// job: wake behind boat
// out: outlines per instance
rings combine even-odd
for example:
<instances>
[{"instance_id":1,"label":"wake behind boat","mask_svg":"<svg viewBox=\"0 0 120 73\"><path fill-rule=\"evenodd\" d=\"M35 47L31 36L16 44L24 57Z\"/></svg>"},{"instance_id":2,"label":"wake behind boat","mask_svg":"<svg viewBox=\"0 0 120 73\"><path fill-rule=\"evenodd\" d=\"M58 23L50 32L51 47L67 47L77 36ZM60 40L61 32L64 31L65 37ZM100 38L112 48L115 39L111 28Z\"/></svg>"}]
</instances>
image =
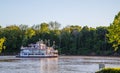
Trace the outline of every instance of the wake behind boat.
<instances>
[{"instance_id":1,"label":"wake behind boat","mask_svg":"<svg viewBox=\"0 0 120 73\"><path fill-rule=\"evenodd\" d=\"M43 43L42 39L41 41L36 42L36 44L31 44L27 47L23 47L22 45L21 49L20 54L15 57L24 58L51 58L58 57L58 50L56 50L52 47L50 47ZM54 47L54 43L55 43L54 41L53 45Z\"/></svg>"}]
</instances>

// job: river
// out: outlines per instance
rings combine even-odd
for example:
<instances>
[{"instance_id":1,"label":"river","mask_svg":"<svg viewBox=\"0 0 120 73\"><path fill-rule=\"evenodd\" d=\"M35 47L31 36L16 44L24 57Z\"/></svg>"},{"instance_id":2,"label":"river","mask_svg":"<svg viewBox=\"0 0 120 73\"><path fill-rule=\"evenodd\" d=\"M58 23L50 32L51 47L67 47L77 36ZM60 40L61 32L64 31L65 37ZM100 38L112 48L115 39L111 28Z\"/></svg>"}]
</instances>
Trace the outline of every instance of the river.
<instances>
[{"instance_id":1,"label":"river","mask_svg":"<svg viewBox=\"0 0 120 73\"><path fill-rule=\"evenodd\" d=\"M16 58L13 56L11 57L7 56L3 56L1 57L0 58L0 73L94 73L99 70L100 70L101 66L106 67L120 67L120 58L118 57L100 57L84 56L61 56L57 58Z\"/></svg>"}]
</instances>

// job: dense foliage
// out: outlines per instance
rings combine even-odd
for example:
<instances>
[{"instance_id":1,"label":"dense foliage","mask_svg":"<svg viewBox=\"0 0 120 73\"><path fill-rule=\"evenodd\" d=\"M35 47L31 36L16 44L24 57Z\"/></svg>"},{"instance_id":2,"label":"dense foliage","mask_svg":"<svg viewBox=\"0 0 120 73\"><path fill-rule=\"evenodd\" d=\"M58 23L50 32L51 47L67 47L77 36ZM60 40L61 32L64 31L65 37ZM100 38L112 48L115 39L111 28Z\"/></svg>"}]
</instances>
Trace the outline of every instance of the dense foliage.
<instances>
[{"instance_id":1,"label":"dense foliage","mask_svg":"<svg viewBox=\"0 0 120 73\"><path fill-rule=\"evenodd\" d=\"M109 34L106 35L109 37L109 42L112 43L113 43L114 50L117 51L119 47L120 43L120 13L119 11L118 15L116 15L113 22L109 27L108 29L109 33Z\"/></svg>"},{"instance_id":2,"label":"dense foliage","mask_svg":"<svg viewBox=\"0 0 120 73\"><path fill-rule=\"evenodd\" d=\"M120 73L120 68L107 68L103 69L95 73Z\"/></svg>"},{"instance_id":3,"label":"dense foliage","mask_svg":"<svg viewBox=\"0 0 120 73\"><path fill-rule=\"evenodd\" d=\"M0 41L0 54L3 48L4 50L5 48L3 45L3 44L5 40L5 38L1 38Z\"/></svg>"},{"instance_id":4,"label":"dense foliage","mask_svg":"<svg viewBox=\"0 0 120 73\"><path fill-rule=\"evenodd\" d=\"M72 26L74 25L63 27L65 28L60 29L60 23L57 22L43 23L31 26L32 27L28 27L28 25L20 24L22 25L11 25L4 28L2 27L0 27L0 39L6 39L2 42L0 42L1 47L0 45L1 54L16 54L20 51L20 47L23 46L28 46L28 44L37 42L38 41L41 39L48 45L52 46L53 45L53 41L55 41L56 46L54 48L59 50L59 54L66 55L112 55L116 52L119 53L119 50L115 52L112 46L116 45L116 42L118 42L117 45L117 49L119 49L119 43L120 40L118 36L120 35L118 34L120 31L119 27L120 26L116 26L117 24L119 25L120 19L120 17L118 17L120 15L119 13L118 16L116 16L114 22L108 27L98 27L94 28L86 26L83 27L79 26ZM111 37L116 37L118 38L117 41L113 38ZM49 41L50 39L50 44L49 44L45 41ZM110 43L108 42L112 40L112 42ZM113 28L114 26L115 28ZM116 28L116 30L114 29ZM107 37L106 35L107 33Z\"/></svg>"},{"instance_id":5,"label":"dense foliage","mask_svg":"<svg viewBox=\"0 0 120 73\"><path fill-rule=\"evenodd\" d=\"M6 38L6 41L0 42L7 48L5 49L1 49L1 52L7 54L11 54L18 53L20 51L20 47L23 46L27 46L28 44L37 42L40 39L44 40L42 41L46 41L50 40L50 46L52 46L52 41L56 41L56 45L55 48L58 49L60 54L73 55L110 55L112 52L111 46L107 41L106 36L105 36L107 32L107 27L104 27L90 28L86 26L83 27L79 26L67 26L63 29L55 28L55 26L60 23L57 23L53 28L53 25L51 25L56 23L50 23L51 24L47 23L43 23L36 25L31 26L33 27L28 27L27 25L23 25L23 24L18 26L14 25L11 25L4 28L1 28L0 36L1 40L3 37Z\"/></svg>"}]
</instances>

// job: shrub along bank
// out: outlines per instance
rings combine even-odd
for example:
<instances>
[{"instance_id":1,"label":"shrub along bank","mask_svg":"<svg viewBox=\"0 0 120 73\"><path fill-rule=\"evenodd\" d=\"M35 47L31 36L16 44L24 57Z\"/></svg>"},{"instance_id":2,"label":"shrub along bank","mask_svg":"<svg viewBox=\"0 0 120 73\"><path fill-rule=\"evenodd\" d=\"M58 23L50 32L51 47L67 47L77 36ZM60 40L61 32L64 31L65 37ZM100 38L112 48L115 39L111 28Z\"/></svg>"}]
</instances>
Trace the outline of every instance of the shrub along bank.
<instances>
[{"instance_id":1,"label":"shrub along bank","mask_svg":"<svg viewBox=\"0 0 120 73\"><path fill-rule=\"evenodd\" d=\"M120 73L120 68L105 68L101 70L94 73Z\"/></svg>"}]
</instances>

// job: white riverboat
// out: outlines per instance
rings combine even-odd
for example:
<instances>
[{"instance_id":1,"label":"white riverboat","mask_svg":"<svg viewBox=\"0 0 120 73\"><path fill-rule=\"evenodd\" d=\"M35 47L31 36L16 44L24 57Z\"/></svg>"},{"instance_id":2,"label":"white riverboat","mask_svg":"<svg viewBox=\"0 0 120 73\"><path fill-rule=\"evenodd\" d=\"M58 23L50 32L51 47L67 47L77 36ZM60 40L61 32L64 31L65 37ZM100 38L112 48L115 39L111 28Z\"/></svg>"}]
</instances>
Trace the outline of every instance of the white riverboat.
<instances>
[{"instance_id":1,"label":"white riverboat","mask_svg":"<svg viewBox=\"0 0 120 73\"><path fill-rule=\"evenodd\" d=\"M56 50L52 47L48 47L47 45L42 42L42 40L37 42L35 43L37 44L31 44L27 47L23 47L22 45L21 49L20 54L15 57L26 58L51 58L58 57L58 50Z\"/></svg>"}]
</instances>

